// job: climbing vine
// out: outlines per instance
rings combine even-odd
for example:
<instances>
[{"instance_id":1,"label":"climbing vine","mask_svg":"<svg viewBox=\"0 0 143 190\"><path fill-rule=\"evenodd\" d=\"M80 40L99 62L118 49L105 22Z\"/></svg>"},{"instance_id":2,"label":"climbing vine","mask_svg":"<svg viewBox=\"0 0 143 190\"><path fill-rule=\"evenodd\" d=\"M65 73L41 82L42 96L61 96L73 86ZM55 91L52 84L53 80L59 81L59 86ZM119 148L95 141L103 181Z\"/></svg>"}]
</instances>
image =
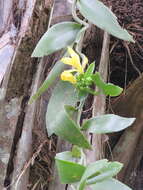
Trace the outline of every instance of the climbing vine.
<instances>
[{"instance_id":1,"label":"climbing vine","mask_svg":"<svg viewBox=\"0 0 143 190\"><path fill-rule=\"evenodd\" d=\"M73 189L78 190L84 190L88 185L94 190L110 190L116 188L116 190L131 190L128 186L118 181L115 177L124 165L116 161L112 162L105 159L99 160L95 162L87 164L87 160L85 152L85 149L93 149L93 148L86 138L85 133L103 134L121 131L129 126L134 122L135 118L127 118L112 114L108 114L102 115L88 119L81 124L81 115L84 104L88 95L91 94L95 96L103 94L107 96L118 96L122 93L123 89L113 84L104 82L99 72L95 71L95 62L89 63L88 58L81 51L82 42L85 32L89 26L88 22L90 22L114 36L125 41L134 42L132 36L118 24L116 16L112 13L110 9L101 2L97 0L85 0L72 0L72 13L74 22L65 22L59 23L51 27L42 37L38 43L31 57L42 57L62 49L64 50L63 58L56 63L46 79L35 95L31 97L30 102L31 103L39 97L54 82L57 77L61 79L54 88L47 108L46 123L48 134L50 137L53 133L72 144L72 150L64 152L58 153L55 158L60 178L62 184L70 184ZM80 19L77 15L77 9L84 18ZM95 92L95 86L97 90Z\"/></svg>"}]
</instances>

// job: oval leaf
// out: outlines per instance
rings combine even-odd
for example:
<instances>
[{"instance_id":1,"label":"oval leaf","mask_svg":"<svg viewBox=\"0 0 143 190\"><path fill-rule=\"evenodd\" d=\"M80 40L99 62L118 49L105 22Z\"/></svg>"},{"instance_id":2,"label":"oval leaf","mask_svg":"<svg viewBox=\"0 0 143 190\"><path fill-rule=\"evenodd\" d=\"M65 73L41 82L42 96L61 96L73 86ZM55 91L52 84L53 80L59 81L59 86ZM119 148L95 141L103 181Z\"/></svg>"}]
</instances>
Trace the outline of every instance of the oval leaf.
<instances>
[{"instance_id":1,"label":"oval leaf","mask_svg":"<svg viewBox=\"0 0 143 190\"><path fill-rule=\"evenodd\" d=\"M91 190L113 190L111 189L120 190L133 190L126 185L117 180L112 178L112 179L105 180L99 183L97 183L93 185L89 186L93 189Z\"/></svg>"},{"instance_id":2,"label":"oval leaf","mask_svg":"<svg viewBox=\"0 0 143 190\"><path fill-rule=\"evenodd\" d=\"M93 74L95 67L95 62L94 62L90 64L87 69L84 75L86 77L84 78L89 77Z\"/></svg>"},{"instance_id":3,"label":"oval leaf","mask_svg":"<svg viewBox=\"0 0 143 190\"><path fill-rule=\"evenodd\" d=\"M78 190L84 190L84 188L86 184L86 180L92 176L100 173L98 172L105 167L107 166L108 162L108 160L106 159L102 159L104 160L100 160L90 164L91 165L88 165L80 181L79 185Z\"/></svg>"},{"instance_id":4,"label":"oval leaf","mask_svg":"<svg viewBox=\"0 0 143 190\"><path fill-rule=\"evenodd\" d=\"M48 134L51 135L54 133L63 139L68 141L72 143L81 147L87 148L91 148L91 147L89 143L81 132L78 125L75 122L72 118L71 115L71 111L73 112L73 108L70 112L70 110L71 106L75 106L76 102L77 104L78 99L76 91L73 86L73 85L69 84L71 83L60 81L56 86L49 101L49 102L46 115L46 123ZM68 105L70 106L66 106L66 104Z\"/></svg>"},{"instance_id":5,"label":"oval leaf","mask_svg":"<svg viewBox=\"0 0 143 190\"><path fill-rule=\"evenodd\" d=\"M123 90L122 88L116 85L109 83L108 83L104 86L103 91L106 96L108 96L108 95L113 97L116 96L117 96L121 94Z\"/></svg>"},{"instance_id":6,"label":"oval leaf","mask_svg":"<svg viewBox=\"0 0 143 190\"><path fill-rule=\"evenodd\" d=\"M81 28L81 25L77 23L73 22L61 22L63 23L59 23L51 27L42 37L38 43L33 53L32 52L32 57L42 57L50 54L68 46L72 44L75 40L77 35Z\"/></svg>"},{"instance_id":7,"label":"oval leaf","mask_svg":"<svg viewBox=\"0 0 143 190\"><path fill-rule=\"evenodd\" d=\"M89 0L78 0L78 7L82 15L86 18L91 22L100 28L106 31L114 36L123 40L134 42L134 41L131 35L124 29L123 30L119 24L118 24L116 16L112 13L110 9L104 5L101 1L95 0L90 0L90 2L89 4Z\"/></svg>"},{"instance_id":8,"label":"oval leaf","mask_svg":"<svg viewBox=\"0 0 143 190\"><path fill-rule=\"evenodd\" d=\"M97 72L96 73L92 75L93 80L97 87L100 87L98 88L103 89L106 84L102 79L100 74L101 73Z\"/></svg>"},{"instance_id":9,"label":"oval leaf","mask_svg":"<svg viewBox=\"0 0 143 190\"><path fill-rule=\"evenodd\" d=\"M80 181L81 178L85 170L85 166L81 165L75 162L79 160L78 159L73 157L71 152L69 151L65 151L67 152L58 153L55 158L56 160L56 164L58 169L59 177L60 175L60 180L62 184L69 184L74 183Z\"/></svg>"},{"instance_id":10,"label":"oval leaf","mask_svg":"<svg viewBox=\"0 0 143 190\"><path fill-rule=\"evenodd\" d=\"M95 84L102 92L103 93L107 96L107 95L112 96L118 96L122 93L123 89L116 85L110 83L106 83L103 81L99 72L96 72L96 73L92 75L92 78Z\"/></svg>"},{"instance_id":11,"label":"oval leaf","mask_svg":"<svg viewBox=\"0 0 143 190\"><path fill-rule=\"evenodd\" d=\"M76 158L81 158L81 153L82 155L81 150L81 148L75 145L72 147L72 151L70 152L72 152L72 156Z\"/></svg>"},{"instance_id":12,"label":"oval leaf","mask_svg":"<svg viewBox=\"0 0 143 190\"><path fill-rule=\"evenodd\" d=\"M116 132L123 130L131 125L135 120L135 118L127 118L112 114L106 114L108 115L103 115L92 118L86 121L85 122L83 125L82 129L84 130L88 130L88 132L93 133L100 134Z\"/></svg>"},{"instance_id":13,"label":"oval leaf","mask_svg":"<svg viewBox=\"0 0 143 190\"><path fill-rule=\"evenodd\" d=\"M34 103L32 102L36 100L53 84L53 83L55 80L61 73L65 68L65 64L59 61L54 65L54 66L48 75L46 79L36 93L30 98L29 103L29 104Z\"/></svg>"},{"instance_id":14,"label":"oval leaf","mask_svg":"<svg viewBox=\"0 0 143 190\"><path fill-rule=\"evenodd\" d=\"M118 162L108 162L106 166L105 164L105 168L104 166L99 172L99 174L94 177L91 177L91 178L87 180L86 184L89 185L89 184L93 184L103 181L112 177L118 174L121 169L122 169L123 166L124 165Z\"/></svg>"}]
</instances>

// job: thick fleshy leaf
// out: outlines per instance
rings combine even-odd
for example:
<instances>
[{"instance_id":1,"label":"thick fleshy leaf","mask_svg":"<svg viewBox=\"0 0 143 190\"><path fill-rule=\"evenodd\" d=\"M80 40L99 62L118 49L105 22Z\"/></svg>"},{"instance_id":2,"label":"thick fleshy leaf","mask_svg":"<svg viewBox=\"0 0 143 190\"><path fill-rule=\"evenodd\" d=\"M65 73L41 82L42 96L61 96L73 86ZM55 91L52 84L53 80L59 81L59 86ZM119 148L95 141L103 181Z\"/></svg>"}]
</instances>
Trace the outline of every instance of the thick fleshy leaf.
<instances>
[{"instance_id":1,"label":"thick fleshy leaf","mask_svg":"<svg viewBox=\"0 0 143 190\"><path fill-rule=\"evenodd\" d=\"M117 96L121 94L123 90L123 89L116 85L109 83L105 83L102 79L99 72L96 72L96 73L92 75L92 78L95 84L99 89L100 90L107 96L107 95L112 96Z\"/></svg>"},{"instance_id":2,"label":"thick fleshy leaf","mask_svg":"<svg viewBox=\"0 0 143 190\"><path fill-rule=\"evenodd\" d=\"M101 89L105 89L104 88L106 84L102 79L99 72L96 72L96 73L92 75L92 78L96 85L97 86Z\"/></svg>"},{"instance_id":3,"label":"thick fleshy leaf","mask_svg":"<svg viewBox=\"0 0 143 190\"><path fill-rule=\"evenodd\" d=\"M81 178L85 170L85 166L81 165L75 162L79 161L79 159L75 158L72 156L72 152L68 151L65 151L67 152L58 153L55 158L56 160L56 164L58 169L59 177L60 175L60 180L62 184L69 184L74 183L80 181Z\"/></svg>"},{"instance_id":4,"label":"thick fleshy leaf","mask_svg":"<svg viewBox=\"0 0 143 190\"><path fill-rule=\"evenodd\" d=\"M95 184L95 183L103 181L112 177L118 174L121 169L122 169L123 166L124 165L118 162L108 162L106 166L99 171L99 174L94 177L94 176L87 180L86 184Z\"/></svg>"},{"instance_id":5,"label":"thick fleshy leaf","mask_svg":"<svg viewBox=\"0 0 143 190\"><path fill-rule=\"evenodd\" d=\"M74 110L70 110L71 108L71 106L75 106L78 100L77 93L74 87L70 83L66 82L60 81L56 86L49 101L49 102L46 115L46 123L48 134L51 135L54 133L63 139L68 141L72 143L81 147L87 148L91 148L90 144L89 143L81 132L79 127L76 123L71 116L71 112L72 114Z\"/></svg>"},{"instance_id":6,"label":"thick fleshy leaf","mask_svg":"<svg viewBox=\"0 0 143 190\"><path fill-rule=\"evenodd\" d=\"M100 160L90 164L86 169L80 181L79 185L78 190L83 190L86 184L86 180L92 176L94 176L100 173L99 172L99 171L107 166L108 162L108 160L104 159L102 160Z\"/></svg>"},{"instance_id":7,"label":"thick fleshy leaf","mask_svg":"<svg viewBox=\"0 0 143 190\"><path fill-rule=\"evenodd\" d=\"M109 8L104 5L101 1L95 0L90 0L90 2L89 4L89 0L78 0L78 7L82 15L89 20L89 21L97 26L102 29L106 31L114 36L123 40L134 42L134 41L131 35L124 29L119 25L117 21L117 17L113 14Z\"/></svg>"},{"instance_id":8,"label":"thick fleshy leaf","mask_svg":"<svg viewBox=\"0 0 143 190\"><path fill-rule=\"evenodd\" d=\"M120 87L116 85L109 83L105 85L103 89L103 91L106 96L108 96L108 95L113 97L116 96L120 95L122 93L123 89Z\"/></svg>"},{"instance_id":9,"label":"thick fleshy leaf","mask_svg":"<svg viewBox=\"0 0 143 190\"><path fill-rule=\"evenodd\" d=\"M84 78L89 77L92 75L90 74L93 74L95 67L95 62L94 62L90 64L87 69L84 75L86 77Z\"/></svg>"},{"instance_id":10,"label":"thick fleshy leaf","mask_svg":"<svg viewBox=\"0 0 143 190\"><path fill-rule=\"evenodd\" d=\"M103 181L90 186L92 190L115 190L113 189L118 190L132 190L131 188L117 180L112 178L112 179L105 180Z\"/></svg>"},{"instance_id":11,"label":"thick fleshy leaf","mask_svg":"<svg viewBox=\"0 0 143 190\"><path fill-rule=\"evenodd\" d=\"M86 99L88 95L88 93L84 91L79 90L78 92L78 96L81 101Z\"/></svg>"},{"instance_id":12,"label":"thick fleshy leaf","mask_svg":"<svg viewBox=\"0 0 143 190\"><path fill-rule=\"evenodd\" d=\"M81 148L75 145L72 147L72 156L76 158L81 158Z\"/></svg>"},{"instance_id":13,"label":"thick fleshy leaf","mask_svg":"<svg viewBox=\"0 0 143 190\"><path fill-rule=\"evenodd\" d=\"M34 103L32 102L36 100L53 84L53 83L57 77L59 77L61 73L65 68L66 67L65 64L59 61L54 65L54 66L48 75L46 79L38 90L30 99L29 104Z\"/></svg>"},{"instance_id":14,"label":"thick fleshy leaf","mask_svg":"<svg viewBox=\"0 0 143 190\"><path fill-rule=\"evenodd\" d=\"M107 115L103 115L92 118L86 121L85 122L82 127L83 130L86 130L91 133L101 134L108 133L117 132L123 130L131 125L135 120L135 118L127 118L112 114L105 114Z\"/></svg>"},{"instance_id":15,"label":"thick fleshy leaf","mask_svg":"<svg viewBox=\"0 0 143 190\"><path fill-rule=\"evenodd\" d=\"M35 49L32 54L32 57L42 57L50 54L68 46L72 44L75 40L78 33L82 27L80 24L73 22L61 22L63 23L59 23L51 27L42 37L38 43Z\"/></svg>"},{"instance_id":16,"label":"thick fleshy leaf","mask_svg":"<svg viewBox=\"0 0 143 190\"><path fill-rule=\"evenodd\" d=\"M90 164L86 169L80 181L79 185L78 190L84 190L85 186L87 185L96 183L112 177L116 175L117 175L117 174L121 169L123 165L124 164L122 164L118 162L108 162L108 160L104 159L102 160L100 160Z\"/></svg>"}]
</instances>

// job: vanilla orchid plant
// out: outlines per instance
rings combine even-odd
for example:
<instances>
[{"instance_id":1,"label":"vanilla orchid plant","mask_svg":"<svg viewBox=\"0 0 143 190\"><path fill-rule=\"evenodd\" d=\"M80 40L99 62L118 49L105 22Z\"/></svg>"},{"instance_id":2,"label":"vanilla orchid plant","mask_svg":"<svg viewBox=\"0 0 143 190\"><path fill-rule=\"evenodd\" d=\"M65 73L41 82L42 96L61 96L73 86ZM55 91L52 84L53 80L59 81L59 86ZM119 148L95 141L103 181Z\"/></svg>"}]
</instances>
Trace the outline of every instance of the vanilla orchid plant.
<instances>
[{"instance_id":1,"label":"vanilla orchid plant","mask_svg":"<svg viewBox=\"0 0 143 190\"><path fill-rule=\"evenodd\" d=\"M118 24L116 16L112 13L110 9L104 5L101 1L97 0L72 0L72 13L74 22L65 22L59 23L51 27L42 37L38 43L31 57L41 57L46 56L64 48L66 53L61 60L58 61L48 75L46 79L35 95L31 97L30 102L31 103L35 100L52 85L55 80L59 77L61 79L54 88L47 107L46 120L46 124L48 135L56 134L60 138L73 144L72 150L67 151L56 154L55 158L61 183L66 184L70 184L74 190L85 190L88 185L93 190L110 190L114 189L119 190L131 190L130 188L116 179L116 176L123 166L121 163L114 161L109 161L106 159L99 160L92 163L87 164L84 152L85 148L91 150L97 147L92 147L85 135L84 132L92 134L101 134L117 132L125 129L131 125L134 122L135 118L127 118L112 114L106 114L86 119L83 123L81 119L83 103L84 105L86 98L89 94L96 95L103 94L107 96L119 96L123 90L122 88L111 83L104 82L100 73L96 71L95 63L88 64L88 59L79 49L80 40L89 26L88 22L89 22L106 31L117 38L131 42L134 42L132 36ZM76 13L77 9L81 13L83 19L79 18ZM69 65L71 68L65 70L65 65ZM76 48L71 48L71 46Z\"/></svg>"}]
</instances>

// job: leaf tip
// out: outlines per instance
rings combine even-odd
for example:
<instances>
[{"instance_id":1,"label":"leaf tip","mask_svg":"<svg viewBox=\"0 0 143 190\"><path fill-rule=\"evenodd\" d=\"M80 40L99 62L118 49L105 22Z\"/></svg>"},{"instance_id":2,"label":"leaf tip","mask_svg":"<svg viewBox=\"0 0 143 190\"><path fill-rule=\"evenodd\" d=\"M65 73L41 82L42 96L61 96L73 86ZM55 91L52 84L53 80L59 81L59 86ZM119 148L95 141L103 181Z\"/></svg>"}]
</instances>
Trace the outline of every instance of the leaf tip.
<instances>
[{"instance_id":1,"label":"leaf tip","mask_svg":"<svg viewBox=\"0 0 143 190\"><path fill-rule=\"evenodd\" d=\"M29 101L28 100L28 105L31 105L34 101L33 97L32 99L31 97Z\"/></svg>"},{"instance_id":2,"label":"leaf tip","mask_svg":"<svg viewBox=\"0 0 143 190\"><path fill-rule=\"evenodd\" d=\"M31 58L42 57L41 55L37 54L38 53L34 50L31 56Z\"/></svg>"}]
</instances>

